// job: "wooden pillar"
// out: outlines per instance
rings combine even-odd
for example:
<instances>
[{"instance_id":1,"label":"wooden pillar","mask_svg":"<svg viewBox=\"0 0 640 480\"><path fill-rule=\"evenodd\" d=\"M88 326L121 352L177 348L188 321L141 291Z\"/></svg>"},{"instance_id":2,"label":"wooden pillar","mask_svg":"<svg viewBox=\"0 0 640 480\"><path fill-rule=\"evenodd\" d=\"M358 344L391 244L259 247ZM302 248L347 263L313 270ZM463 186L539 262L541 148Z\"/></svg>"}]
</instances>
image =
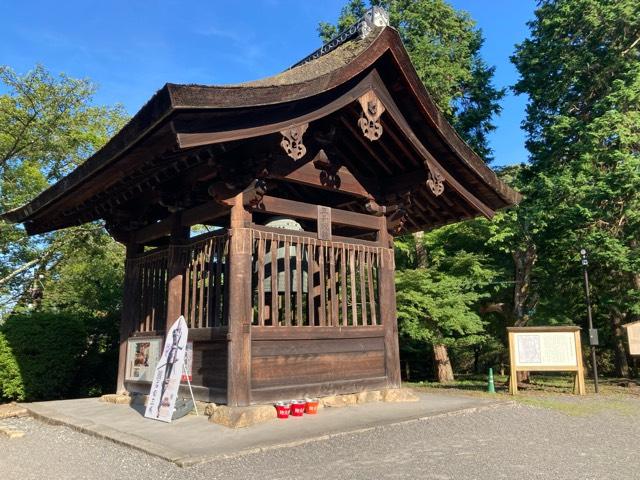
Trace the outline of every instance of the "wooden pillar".
<instances>
[{"instance_id":1,"label":"wooden pillar","mask_svg":"<svg viewBox=\"0 0 640 480\"><path fill-rule=\"evenodd\" d=\"M251 402L251 339L252 293L251 279L252 253L251 214L245 210L243 203L243 194L238 194L234 199L231 214L229 234L229 280L225 282L228 289L228 369L227 406L248 406Z\"/></svg>"},{"instance_id":2,"label":"wooden pillar","mask_svg":"<svg viewBox=\"0 0 640 480\"><path fill-rule=\"evenodd\" d=\"M396 302L395 281L395 268L393 244L393 240L387 230L387 219L383 215L380 219L380 225L378 235L379 244L384 248L381 255L381 263L379 273L379 294L380 314L385 336L385 365L388 387L393 388L400 387L401 383Z\"/></svg>"},{"instance_id":3,"label":"wooden pillar","mask_svg":"<svg viewBox=\"0 0 640 480\"><path fill-rule=\"evenodd\" d=\"M141 247L136 244L126 244L126 253L124 279L123 298L120 327L120 339L118 369L116 391L119 395L126 393L125 380L125 376L127 349L128 339L133 329L134 317L136 313L135 305L139 293L136 280L137 275L131 262L132 257L141 251Z\"/></svg>"},{"instance_id":4,"label":"wooden pillar","mask_svg":"<svg viewBox=\"0 0 640 480\"><path fill-rule=\"evenodd\" d=\"M180 215L176 215L171 234L167 257L167 301L166 312L165 333L183 313L183 284L184 270L183 245L188 240L190 231L189 227L182 227Z\"/></svg>"}]
</instances>

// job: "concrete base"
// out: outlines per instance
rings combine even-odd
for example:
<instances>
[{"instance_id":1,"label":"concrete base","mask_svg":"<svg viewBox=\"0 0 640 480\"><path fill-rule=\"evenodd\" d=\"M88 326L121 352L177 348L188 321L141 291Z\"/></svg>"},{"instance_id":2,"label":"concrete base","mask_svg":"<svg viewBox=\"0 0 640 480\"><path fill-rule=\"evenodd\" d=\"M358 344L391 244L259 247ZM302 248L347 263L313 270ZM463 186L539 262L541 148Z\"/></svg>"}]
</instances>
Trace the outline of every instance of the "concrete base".
<instances>
[{"instance_id":1,"label":"concrete base","mask_svg":"<svg viewBox=\"0 0 640 480\"><path fill-rule=\"evenodd\" d=\"M358 404L350 408L324 408L316 415L308 415L281 420L271 420L245 429L231 429L209 422L206 416L190 415L170 424L143 418L144 407L133 403L130 407L116 406L102 402L94 398L21 404L36 418L52 424L65 425L76 430L140 450L184 466L266 450L296 445L387 425L424 419L435 416L449 415L491 407L504 401L419 393L417 402L392 403L378 402Z\"/></svg>"}]
</instances>

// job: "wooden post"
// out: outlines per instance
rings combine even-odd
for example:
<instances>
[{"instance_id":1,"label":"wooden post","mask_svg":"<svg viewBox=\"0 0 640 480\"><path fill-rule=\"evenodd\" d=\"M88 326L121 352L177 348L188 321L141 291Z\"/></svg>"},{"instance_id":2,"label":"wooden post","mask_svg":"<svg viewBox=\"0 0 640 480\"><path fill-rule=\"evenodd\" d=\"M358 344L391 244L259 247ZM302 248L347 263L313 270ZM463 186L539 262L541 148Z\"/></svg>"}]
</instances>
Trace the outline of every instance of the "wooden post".
<instances>
[{"instance_id":1,"label":"wooden post","mask_svg":"<svg viewBox=\"0 0 640 480\"><path fill-rule=\"evenodd\" d=\"M239 194L235 197L231 212L229 235L229 279L225 283L228 293L228 369L227 406L248 406L251 402L251 328L252 306L252 288L251 281L252 251L251 214L245 210L243 203L243 195ZM274 271L272 266L272 276Z\"/></svg>"},{"instance_id":2,"label":"wooden post","mask_svg":"<svg viewBox=\"0 0 640 480\"><path fill-rule=\"evenodd\" d=\"M181 215L176 215L170 238L170 244L168 248L167 267L167 300L165 330L166 332L180 316L184 314L183 309L183 292L184 262L182 253L183 245L188 239L190 230L189 227L181 227Z\"/></svg>"},{"instance_id":3,"label":"wooden post","mask_svg":"<svg viewBox=\"0 0 640 480\"><path fill-rule=\"evenodd\" d=\"M138 244L126 244L125 273L123 295L123 301L120 326L120 338L118 368L116 393L121 394L126 394L125 379L125 375L128 338L131 333L133 326L135 312L135 303L140 292L138 291L136 281L136 273L131 263L132 257L142 249Z\"/></svg>"},{"instance_id":4,"label":"wooden post","mask_svg":"<svg viewBox=\"0 0 640 480\"><path fill-rule=\"evenodd\" d=\"M385 368L389 388L398 388L401 384L396 302L395 283L395 269L393 243L393 239L388 233L386 217L382 216L380 220L378 236L379 245L382 247L378 286L379 292L380 318L385 331Z\"/></svg>"},{"instance_id":5,"label":"wooden post","mask_svg":"<svg viewBox=\"0 0 640 480\"><path fill-rule=\"evenodd\" d=\"M574 334L576 351L577 369L576 374L575 389L575 393L579 395L585 395L586 393L584 374L584 370L582 354L581 341L580 332L578 329Z\"/></svg>"},{"instance_id":6,"label":"wooden post","mask_svg":"<svg viewBox=\"0 0 640 480\"><path fill-rule=\"evenodd\" d=\"M508 338L510 361L510 372L509 391L511 395L517 394L518 390L518 382L515 355L514 335L513 332L508 332Z\"/></svg>"}]
</instances>

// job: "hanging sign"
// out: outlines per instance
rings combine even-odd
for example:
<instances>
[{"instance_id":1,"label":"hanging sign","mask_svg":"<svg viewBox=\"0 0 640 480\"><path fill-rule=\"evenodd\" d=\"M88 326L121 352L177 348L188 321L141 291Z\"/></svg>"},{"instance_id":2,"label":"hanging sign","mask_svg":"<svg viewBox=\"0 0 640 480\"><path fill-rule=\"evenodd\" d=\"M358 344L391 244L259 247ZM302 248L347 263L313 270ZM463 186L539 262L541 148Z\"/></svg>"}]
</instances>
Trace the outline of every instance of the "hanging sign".
<instances>
[{"instance_id":1,"label":"hanging sign","mask_svg":"<svg viewBox=\"0 0 640 480\"><path fill-rule=\"evenodd\" d=\"M319 240L332 240L332 229L331 208L329 207L318 205L317 207L318 211L317 220L317 235Z\"/></svg>"},{"instance_id":2,"label":"hanging sign","mask_svg":"<svg viewBox=\"0 0 640 480\"><path fill-rule=\"evenodd\" d=\"M188 328L184 317L180 316L167 333L163 352L155 371L144 417L167 422L171 422L182 375L184 368L184 364L187 342Z\"/></svg>"}]
</instances>

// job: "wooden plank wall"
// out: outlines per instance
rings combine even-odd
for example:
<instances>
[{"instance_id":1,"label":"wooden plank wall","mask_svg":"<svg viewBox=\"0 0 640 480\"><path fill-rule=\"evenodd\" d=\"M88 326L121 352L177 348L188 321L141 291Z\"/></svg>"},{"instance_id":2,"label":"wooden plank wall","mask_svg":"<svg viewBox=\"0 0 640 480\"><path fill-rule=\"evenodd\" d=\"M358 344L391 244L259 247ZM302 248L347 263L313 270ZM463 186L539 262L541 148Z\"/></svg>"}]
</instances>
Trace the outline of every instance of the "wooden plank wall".
<instances>
[{"instance_id":1,"label":"wooden plank wall","mask_svg":"<svg viewBox=\"0 0 640 480\"><path fill-rule=\"evenodd\" d=\"M384 334L383 327L360 327L349 328L317 327L306 328L288 327L277 328L267 327L252 327L252 360L251 364L252 402L256 403L308 396L318 396L357 391L367 388L383 388L386 384Z\"/></svg>"}]
</instances>

